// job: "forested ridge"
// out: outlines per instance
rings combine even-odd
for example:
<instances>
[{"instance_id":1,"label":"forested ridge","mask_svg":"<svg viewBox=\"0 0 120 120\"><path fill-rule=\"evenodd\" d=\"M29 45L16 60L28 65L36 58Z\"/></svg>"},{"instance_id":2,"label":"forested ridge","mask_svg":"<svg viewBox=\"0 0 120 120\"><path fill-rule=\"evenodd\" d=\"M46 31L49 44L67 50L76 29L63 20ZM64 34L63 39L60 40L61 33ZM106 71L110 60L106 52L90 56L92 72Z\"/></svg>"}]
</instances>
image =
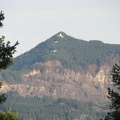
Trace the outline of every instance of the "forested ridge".
<instances>
[{"instance_id":1,"label":"forested ridge","mask_svg":"<svg viewBox=\"0 0 120 120\"><path fill-rule=\"evenodd\" d=\"M43 42L39 44L34 48L27 52L21 55L14 59L14 65L12 66L12 70L16 70L24 68L37 62L44 62L50 60L59 60L63 65L63 66L71 69L78 70L80 69L80 65L83 69L86 69L88 65L93 64L95 64L99 66L105 63L111 64L112 66L111 59L112 61L114 57L119 58L120 54L120 45L111 44L107 44L97 40L93 40L87 41L74 38L62 32L60 32ZM59 34L62 34L63 37L60 37Z\"/></svg>"}]
</instances>

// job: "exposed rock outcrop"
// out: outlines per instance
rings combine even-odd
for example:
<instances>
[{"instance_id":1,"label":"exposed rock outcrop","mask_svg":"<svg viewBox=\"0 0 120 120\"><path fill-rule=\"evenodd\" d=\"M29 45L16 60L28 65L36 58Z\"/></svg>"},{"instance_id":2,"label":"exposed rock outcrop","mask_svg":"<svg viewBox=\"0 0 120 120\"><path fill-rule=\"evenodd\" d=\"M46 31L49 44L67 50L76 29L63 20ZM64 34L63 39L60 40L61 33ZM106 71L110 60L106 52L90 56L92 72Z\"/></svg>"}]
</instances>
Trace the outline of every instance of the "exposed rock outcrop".
<instances>
[{"instance_id":1,"label":"exposed rock outcrop","mask_svg":"<svg viewBox=\"0 0 120 120\"><path fill-rule=\"evenodd\" d=\"M75 99L85 101L104 102L108 101L107 97L107 88L110 83L109 75L111 67L108 65L101 66L98 70L98 67L95 65L90 65L87 71L80 71L76 72L76 71L64 68L60 62L58 61L49 61L45 63L37 63L37 69L32 69L31 71L24 73L22 73L22 82L18 84L10 84L3 82L3 85L1 89L0 90L2 92L17 91L20 95L25 96L45 96L43 95L51 96L56 98L61 97Z\"/></svg>"}]
</instances>

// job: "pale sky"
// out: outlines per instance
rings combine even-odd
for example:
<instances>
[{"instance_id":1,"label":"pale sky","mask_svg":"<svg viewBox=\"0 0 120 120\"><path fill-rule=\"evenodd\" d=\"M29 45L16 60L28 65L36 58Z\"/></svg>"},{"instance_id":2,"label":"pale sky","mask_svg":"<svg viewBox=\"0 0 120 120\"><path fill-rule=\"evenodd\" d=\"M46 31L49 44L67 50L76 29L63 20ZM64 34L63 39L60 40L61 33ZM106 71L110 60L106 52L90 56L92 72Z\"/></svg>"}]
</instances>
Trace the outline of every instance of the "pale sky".
<instances>
[{"instance_id":1,"label":"pale sky","mask_svg":"<svg viewBox=\"0 0 120 120\"><path fill-rule=\"evenodd\" d=\"M10 41L12 45L13 44L18 40L20 44L19 44L17 48L17 53L14 55L17 56L28 51L35 46L43 41L44 41L60 31L62 31L69 35L79 39L88 40L86 41L93 40L100 40L105 43L116 44L120 44L120 0L0 0L0 10L4 11L5 16L5 20L3 22L4 25L2 29L0 27L0 36L3 35L6 37L5 41Z\"/></svg>"}]
</instances>

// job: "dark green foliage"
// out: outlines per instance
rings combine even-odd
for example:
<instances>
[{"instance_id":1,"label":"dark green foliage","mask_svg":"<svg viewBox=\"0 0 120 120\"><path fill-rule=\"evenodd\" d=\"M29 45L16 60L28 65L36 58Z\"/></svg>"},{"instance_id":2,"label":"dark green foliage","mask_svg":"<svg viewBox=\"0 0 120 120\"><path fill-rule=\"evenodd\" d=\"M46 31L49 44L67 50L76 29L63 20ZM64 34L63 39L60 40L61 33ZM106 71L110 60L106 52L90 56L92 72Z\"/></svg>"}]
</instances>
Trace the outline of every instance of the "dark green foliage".
<instances>
[{"instance_id":1,"label":"dark green foliage","mask_svg":"<svg viewBox=\"0 0 120 120\"><path fill-rule=\"evenodd\" d=\"M12 110L13 109L9 109L5 112L0 112L0 120L18 120L18 114L17 113L13 113Z\"/></svg>"},{"instance_id":2,"label":"dark green foliage","mask_svg":"<svg viewBox=\"0 0 120 120\"><path fill-rule=\"evenodd\" d=\"M5 45L4 41L5 37L3 35L0 39L0 70L3 69L5 69L11 65L12 63L13 54L16 52L16 47L18 44L18 42L17 42L12 46L10 46L10 42L8 41ZM3 25L2 22L4 19L4 15L1 11L0 16L0 27L4 26Z\"/></svg>"},{"instance_id":3,"label":"dark green foliage","mask_svg":"<svg viewBox=\"0 0 120 120\"><path fill-rule=\"evenodd\" d=\"M3 26L2 22L4 19L5 18L3 13L2 12L1 10L0 15L0 26L1 28Z\"/></svg>"},{"instance_id":4,"label":"dark green foliage","mask_svg":"<svg viewBox=\"0 0 120 120\"><path fill-rule=\"evenodd\" d=\"M19 114L19 120L27 120L31 119L36 120L73 120L73 118L75 118L83 114L85 114L92 117L96 120L99 119L105 115L101 112L96 112L93 108L93 103L89 102L81 102L76 100L60 98L58 99L53 99L55 98L45 96L41 98L37 97L22 97L18 95L19 94L15 92L11 92L7 94L7 99L6 103L1 106L0 109L1 109L5 110L7 106L8 107L12 107L13 111L16 112L16 110Z\"/></svg>"},{"instance_id":5,"label":"dark green foliage","mask_svg":"<svg viewBox=\"0 0 120 120\"><path fill-rule=\"evenodd\" d=\"M60 38L62 37L58 36L60 33L57 34L45 41L46 42L41 43L34 48L24 54L23 54L15 59L14 60L14 64L12 67L13 70L17 70L23 68L24 68L27 66L29 66L37 62L44 62L50 60L59 60L65 67L76 70L80 70L82 66L83 69L87 69L87 67L91 64L95 64L99 66L105 63L112 65L114 61L113 60L114 57L120 56L120 45L117 45L105 44L100 41L94 40L96 41L87 41L79 40L65 34L66 33L61 32L61 33L64 37L65 38Z\"/></svg>"},{"instance_id":6,"label":"dark green foliage","mask_svg":"<svg viewBox=\"0 0 120 120\"><path fill-rule=\"evenodd\" d=\"M14 43L16 44L12 46L10 46L10 42L8 41L6 45L4 42L4 37L0 38L0 69L5 69L9 67L12 63L13 54L17 51L15 50L17 45L18 45L18 42Z\"/></svg>"},{"instance_id":7,"label":"dark green foliage","mask_svg":"<svg viewBox=\"0 0 120 120\"><path fill-rule=\"evenodd\" d=\"M6 101L6 97L5 94L1 94L3 95L0 95L0 104L2 104Z\"/></svg>"},{"instance_id":8,"label":"dark green foliage","mask_svg":"<svg viewBox=\"0 0 120 120\"><path fill-rule=\"evenodd\" d=\"M113 85L114 85L116 89L113 89L109 87L108 90L108 94L109 96L108 97L111 101L112 103L110 107L110 111L111 110L105 118L105 120L119 120L120 118L120 65L116 65L118 64L114 65L112 71L111 76L112 74L112 79Z\"/></svg>"},{"instance_id":9,"label":"dark green foliage","mask_svg":"<svg viewBox=\"0 0 120 120\"><path fill-rule=\"evenodd\" d=\"M6 97L5 94L1 94L3 95L0 95L0 104L2 104L6 101ZM2 85L2 82L0 82L0 89Z\"/></svg>"},{"instance_id":10,"label":"dark green foliage","mask_svg":"<svg viewBox=\"0 0 120 120\"><path fill-rule=\"evenodd\" d=\"M12 46L10 46L10 42L8 41L5 45L4 40L5 37L3 35L0 39L0 70L5 69L11 65L12 63L13 54L16 52L16 47L18 44L18 42L14 43L16 44ZM0 27L4 26L3 25L2 22L4 19L5 18L3 13L2 12L1 10L0 15ZM0 95L0 104L4 102L5 102L6 98L5 99L5 94L1 94L3 95ZM0 83L0 89L2 84L3 83Z\"/></svg>"},{"instance_id":11,"label":"dark green foliage","mask_svg":"<svg viewBox=\"0 0 120 120\"><path fill-rule=\"evenodd\" d=\"M7 68L11 65L13 60L12 61L13 55L16 51L16 47L18 44L18 42L17 42L12 46L10 46L10 42L8 41L5 45L4 41L5 37L3 35L0 39L0 71ZM11 110L7 110L6 112L0 112L0 120L18 120L18 119L17 115L11 112ZM2 104L6 101L6 97L5 94L1 94L3 95L0 95L0 104ZM4 19L4 15L1 11L0 13L0 27L4 26L3 25L2 22ZM0 81L0 89L2 85L2 84Z\"/></svg>"}]
</instances>

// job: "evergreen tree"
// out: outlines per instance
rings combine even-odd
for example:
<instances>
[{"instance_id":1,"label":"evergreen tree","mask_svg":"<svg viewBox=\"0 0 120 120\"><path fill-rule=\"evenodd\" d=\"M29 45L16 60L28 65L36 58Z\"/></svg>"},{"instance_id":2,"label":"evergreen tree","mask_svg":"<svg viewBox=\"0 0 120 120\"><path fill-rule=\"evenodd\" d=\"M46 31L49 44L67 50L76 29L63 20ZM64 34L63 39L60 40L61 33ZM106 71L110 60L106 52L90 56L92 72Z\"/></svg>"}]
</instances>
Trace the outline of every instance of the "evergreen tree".
<instances>
[{"instance_id":1,"label":"evergreen tree","mask_svg":"<svg viewBox=\"0 0 120 120\"><path fill-rule=\"evenodd\" d=\"M16 47L18 44L18 42L17 42L12 46L10 46L10 42L8 41L5 45L4 41L5 37L3 35L0 39L0 70L5 69L7 69L12 63L13 54L16 52ZM11 110L7 110L7 111L6 113L2 112L0 112L0 120L17 120L18 118L16 114L17 113L12 113ZM3 25L2 22L4 19L5 18L3 13L2 12L1 10L0 15L0 27L4 26ZM6 101L6 97L5 94L1 94L3 95L0 95L0 104L1 104ZM0 89L2 85L2 82L0 82Z\"/></svg>"},{"instance_id":2,"label":"evergreen tree","mask_svg":"<svg viewBox=\"0 0 120 120\"><path fill-rule=\"evenodd\" d=\"M18 120L18 114L17 113L13 113L12 110L13 109L9 109L5 112L0 112L0 120Z\"/></svg>"},{"instance_id":3,"label":"evergreen tree","mask_svg":"<svg viewBox=\"0 0 120 120\"><path fill-rule=\"evenodd\" d=\"M109 111L106 117L105 116L105 120L120 120L120 65L115 64L113 67L111 75L112 75L112 81L115 88L113 89L109 87L108 90L108 94L109 96L108 97L111 101L112 103L110 107L110 111L111 109L110 113Z\"/></svg>"},{"instance_id":4,"label":"evergreen tree","mask_svg":"<svg viewBox=\"0 0 120 120\"><path fill-rule=\"evenodd\" d=\"M0 39L0 70L8 68L12 63L13 54L17 51L15 50L17 45L18 45L18 42L17 42L12 46L10 46L10 42L8 41L5 45L4 41L5 37L3 35ZM1 10L0 15L0 27L4 26L3 25L2 22L5 18L3 13L2 12ZM5 102L6 99L5 94L1 94L3 95L0 95L0 103L1 105L4 101ZM2 84L0 81L0 89L2 85Z\"/></svg>"}]
</instances>

